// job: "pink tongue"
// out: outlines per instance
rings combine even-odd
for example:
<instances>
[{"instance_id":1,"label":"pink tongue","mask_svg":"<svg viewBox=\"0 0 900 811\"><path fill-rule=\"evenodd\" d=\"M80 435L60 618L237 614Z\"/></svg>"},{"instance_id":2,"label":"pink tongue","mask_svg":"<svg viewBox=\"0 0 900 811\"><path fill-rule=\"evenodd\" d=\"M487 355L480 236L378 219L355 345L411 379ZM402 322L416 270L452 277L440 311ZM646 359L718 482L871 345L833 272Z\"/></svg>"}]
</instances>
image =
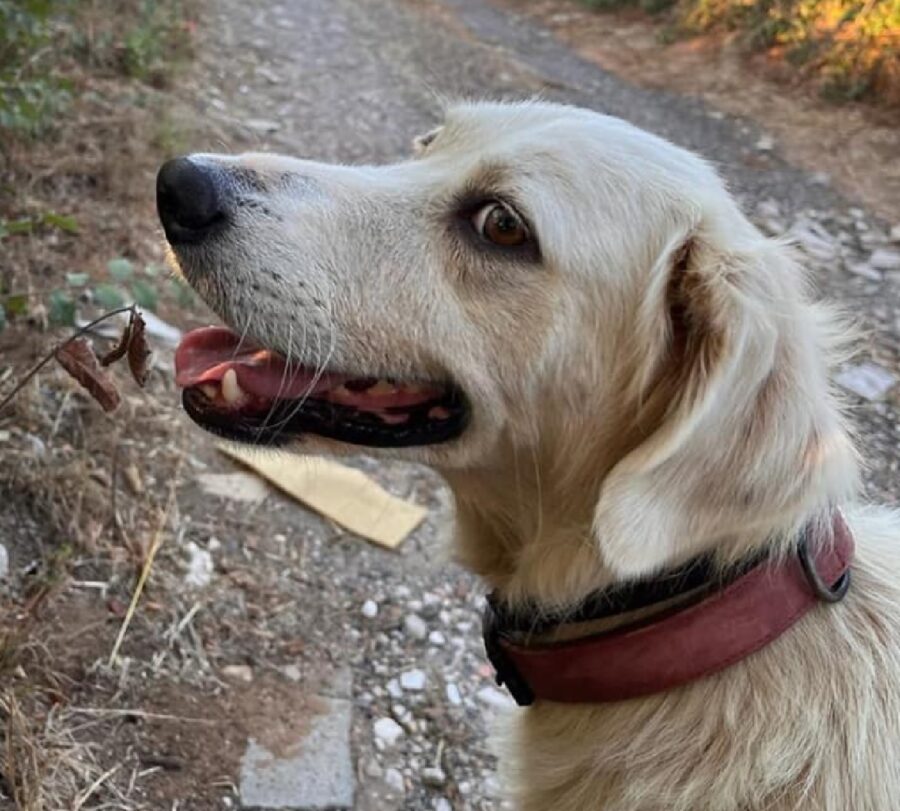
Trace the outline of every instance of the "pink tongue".
<instances>
[{"instance_id":1,"label":"pink tongue","mask_svg":"<svg viewBox=\"0 0 900 811\"><path fill-rule=\"evenodd\" d=\"M175 353L176 385L184 387L220 382L229 368L235 371L239 385L244 391L264 399L294 399L303 397L338 386L344 378L331 374L315 375L311 370L300 367L289 370L283 358L275 353L249 344L232 331L223 327L207 327L194 330L184 336Z\"/></svg>"}]
</instances>

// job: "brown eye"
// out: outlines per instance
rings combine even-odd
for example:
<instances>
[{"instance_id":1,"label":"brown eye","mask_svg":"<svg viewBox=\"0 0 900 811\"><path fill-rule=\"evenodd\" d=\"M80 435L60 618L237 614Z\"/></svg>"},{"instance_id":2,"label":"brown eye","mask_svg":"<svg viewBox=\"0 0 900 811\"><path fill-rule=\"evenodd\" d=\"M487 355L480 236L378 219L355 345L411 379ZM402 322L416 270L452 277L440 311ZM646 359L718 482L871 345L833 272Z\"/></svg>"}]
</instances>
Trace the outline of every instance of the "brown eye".
<instances>
[{"instance_id":1,"label":"brown eye","mask_svg":"<svg viewBox=\"0 0 900 811\"><path fill-rule=\"evenodd\" d=\"M480 236L492 243L501 247L515 247L525 244L529 239L529 231L524 223L517 213L503 203L497 202L492 202L483 206L473 215L472 222L474 227Z\"/></svg>"}]
</instances>

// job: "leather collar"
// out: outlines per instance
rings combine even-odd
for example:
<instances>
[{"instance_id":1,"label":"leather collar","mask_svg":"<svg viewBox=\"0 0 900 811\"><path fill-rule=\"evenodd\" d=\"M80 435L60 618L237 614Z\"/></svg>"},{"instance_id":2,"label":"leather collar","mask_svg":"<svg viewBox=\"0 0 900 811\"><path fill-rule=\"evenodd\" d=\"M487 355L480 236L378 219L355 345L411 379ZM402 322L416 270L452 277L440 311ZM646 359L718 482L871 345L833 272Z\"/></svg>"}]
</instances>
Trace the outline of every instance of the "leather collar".
<instances>
[{"instance_id":1,"label":"leather collar","mask_svg":"<svg viewBox=\"0 0 900 811\"><path fill-rule=\"evenodd\" d=\"M539 700L569 703L607 703L658 693L716 673L754 653L784 633L819 602L838 602L848 591L854 540L842 516L835 510L831 524L816 534L811 524L802 535L793 554L777 561L762 553L735 567L726 580L716 574L711 558L701 557L665 575L596 592L563 615L548 615L531 606L513 611L502 607L495 593L489 596L482 621L486 652L497 673L497 683L506 686L522 707ZM684 597L676 607L609 631L560 642L532 642L532 636L587 621L612 617Z\"/></svg>"}]
</instances>

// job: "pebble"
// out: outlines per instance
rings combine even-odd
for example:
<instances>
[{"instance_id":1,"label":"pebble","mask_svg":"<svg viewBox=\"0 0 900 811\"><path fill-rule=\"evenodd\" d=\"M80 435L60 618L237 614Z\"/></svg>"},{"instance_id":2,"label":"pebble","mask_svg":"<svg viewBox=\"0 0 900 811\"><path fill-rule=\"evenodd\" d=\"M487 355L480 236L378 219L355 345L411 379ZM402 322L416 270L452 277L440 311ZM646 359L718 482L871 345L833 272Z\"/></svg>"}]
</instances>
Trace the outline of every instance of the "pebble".
<instances>
[{"instance_id":1,"label":"pebble","mask_svg":"<svg viewBox=\"0 0 900 811\"><path fill-rule=\"evenodd\" d=\"M8 576L9 568L9 556L6 547L2 544L0 544L0 580L4 579Z\"/></svg>"},{"instance_id":2,"label":"pebble","mask_svg":"<svg viewBox=\"0 0 900 811\"><path fill-rule=\"evenodd\" d=\"M434 811L453 811L452 806L447 799L442 797L437 799L434 804Z\"/></svg>"},{"instance_id":3,"label":"pebble","mask_svg":"<svg viewBox=\"0 0 900 811\"><path fill-rule=\"evenodd\" d=\"M771 151L775 146L774 138L768 135L764 135L757 140L756 147L759 151Z\"/></svg>"},{"instance_id":4,"label":"pebble","mask_svg":"<svg viewBox=\"0 0 900 811\"><path fill-rule=\"evenodd\" d=\"M494 687L486 686L477 691L477 698L482 704L493 709L504 709L512 707L516 704L511 697L506 693Z\"/></svg>"},{"instance_id":5,"label":"pebble","mask_svg":"<svg viewBox=\"0 0 900 811\"><path fill-rule=\"evenodd\" d=\"M256 132L263 133L273 133L277 131L281 128L281 125L277 122L265 119L256 119L252 118L244 121L246 127Z\"/></svg>"},{"instance_id":6,"label":"pebble","mask_svg":"<svg viewBox=\"0 0 900 811\"><path fill-rule=\"evenodd\" d=\"M891 228L890 233L890 240L895 243L900 243L900 222Z\"/></svg>"},{"instance_id":7,"label":"pebble","mask_svg":"<svg viewBox=\"0 0 900 811\"><path fill-rule=\"evenodd\" d=\"M385 717L377 720L373 726L373 731L377 739L387 746L393 746L405 734L402 726L392 719Z\"/></svg>"},{"instance_id":8,"label":"pebble","mask_svg":"<svg viewBox=\"0 0 900 811\"><path fill-rule=\"evenodd\" d=\"M446 638L442 632L436 630L429 633L428 638L429 644L440 647L444 646L446 643Z\"/></svg>"},{"instance_id":9,"label":"pebble","mask_svg":"<svg viewBox=\"0 0 900 811\"><path fill-rule=\"evenodd\" d=\"M385 771L384 778L385 784L393 790L401 794L405 794L406 788L404 778L400 771L394 768L389 768Z\"/></svg>"},{"instance_id":10,"label":"pebble","mask_svg":"<svg viewBox=\"0 0 900 811\"><path fill-rule=\"evenodd\" d=\"M227 665L222 670L222 674L227 678L233 681L241 681L247 683L253 682L253 672L250 666L246 665Z\"/></svg>"},{"instance_id":11,"label":"pebble","mask_svg":"<svg viewBox=\"0 0 900 811\"><path fill-rule=\"evenodd\" d=\"M422 618L415 614L410 614L405 617L404 623L404 627L407 634L415 639L422 640L426 638L428 634L428 627L426 623Z\"/></svg>"},{"instance_id":12,"label":"pebble","mask_svg":"<svg viewBox=\"0 0 900 811\"><path fill-rule=\"evenodd\" d=\"M398 680L396 679L391 679L387 684L386 689L389 695L393 698L401 698L403 694L403 691Z\"/></svg>"},{"instance_id":13,"label":"pebble","mask_svg":"<svg viewBox=\"0 0 900 811\"><path fill-rule=\"evenodd\" d=\"M195 542L188 542L187 548L189 556L187 572L183 580L188 587L201 588L209 584L212 578L213 570L213 561L210 552L200 547Z\"/></svg>"},{"instance_id":14,"label":"pebble","mask_svg":"<svg viewBox=\"0 0 900 811\"><path fill-rule=\"evenodd\" d=\"M426 680L426 674L421 670L415 669L401 673L400 680L401 687L405 690L410 691L421 691L425 688Z\"/></svg>"},{"instance_id":15,"label":"pebble","mask_svg":"<svg viewBox=\"0 0 900 811\"><path fill-rule=\"evenodd\" d=\"M889 371L873 363L864 363L859 365L849 366L835 376L836 382L842 387L869 401L877 400L884 396L897 382L897 378Z\"/></svg>"},{"instance_id":16,"label":"pebble","mask_svg":"<svg viewBox=\"0 0 900 811\"><path fill-rule=\"evenodd\" d=\"M379 607L377 603L371 599L365 601L361 609L361 612L364 617L370 619L374 618L378 615Z\"/></svg>"},{"instance_id":17,"label":"pebble","mask_svg":"<svg viewBox=\"0 0 900 811\"><path fill-rule=\"evenodd\" d=\"M300 681L302 676L300 668L294 664L290 664L282 668L282 673L286 678L295 683Z\"/></svg>"},{"instance_id":18,"label":"pebble","mask_svg":"<svg viewBox=\"0 0 900 811\"><path fill-rule=\"evenodd\" d=\"M446 684L446 696L451 705L458 706L462 704L462 698L459 689L456 684L452 683Z\"/></svg>"},{"instance_id":19,"label":"pebble","mask_svg":"<svg viewBox=\"0 0 900 811\"><path fill-rule=\"evenodd\" d=\"M439 767L429 767L422 770L422 781L424 785L434 788L439 788L445 785L447 778L445 772Z\"/></svg>"},{"instance_id":20,"label":"pebble","mask_svg":"<svg viewBox=\"0 0 900 811\"><path fill-rule=\"evenodd\" d=\"M864 262L858 263L848 263L847 269L850 273L874 281L881 281L883 275L869 263Z\"/></svg>"},{"instance_id":21,"label":"pebble","mask_svg":"<svg viewBox=\"0 0 900 811\"><path fill-rule=\"evenodd\" d=\"M900 269L900 252L887 249L880 249L873 252L869 259L869 264L874 268L881 270L896 270Z\"/></svg>"}]
</instances>

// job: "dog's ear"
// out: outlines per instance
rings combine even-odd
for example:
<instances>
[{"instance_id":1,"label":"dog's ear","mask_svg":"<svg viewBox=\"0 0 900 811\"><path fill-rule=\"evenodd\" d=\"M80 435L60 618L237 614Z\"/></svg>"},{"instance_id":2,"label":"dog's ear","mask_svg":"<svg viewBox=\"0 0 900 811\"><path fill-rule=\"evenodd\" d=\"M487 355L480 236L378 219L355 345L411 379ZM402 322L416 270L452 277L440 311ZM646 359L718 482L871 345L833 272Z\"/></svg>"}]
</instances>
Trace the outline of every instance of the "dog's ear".
<instances>
[{"instance_id":1,"label":"dog's ear","mask_svg":"<svg viewBox=\"0 0 900 811\"><path fill-rule=\"evenodd\" d=\"M423 154L431 143L437 138L443 128L444 127L440 126L435 128L428 132L417 136L413 139L412 146L414 155L419 156Z\"/></svg>"},{"instance_id":2,"label":"dog's ear","mask_svg":"<svg viewBox=\"0 0 900 811\"><path fill-rule=\"evenodd\" d=\"M731 537L767 536L806 500L829 496L830 484L815 479L826 475L822 454L833 453L847 468L848 481L853 475L852 453L828 403L827 376L816 337L822 334L812 306L805 301L802 276L782 245L758 239L745 250L730 252L715 248L715 241L701 233L679 237L664 249L642 298L634 333L634 353L626 395L637 407L636 443L605 477L594 517L594 529L605 564L619 577L638 577L677 563Z\"/></svg>"}]
</instances>

